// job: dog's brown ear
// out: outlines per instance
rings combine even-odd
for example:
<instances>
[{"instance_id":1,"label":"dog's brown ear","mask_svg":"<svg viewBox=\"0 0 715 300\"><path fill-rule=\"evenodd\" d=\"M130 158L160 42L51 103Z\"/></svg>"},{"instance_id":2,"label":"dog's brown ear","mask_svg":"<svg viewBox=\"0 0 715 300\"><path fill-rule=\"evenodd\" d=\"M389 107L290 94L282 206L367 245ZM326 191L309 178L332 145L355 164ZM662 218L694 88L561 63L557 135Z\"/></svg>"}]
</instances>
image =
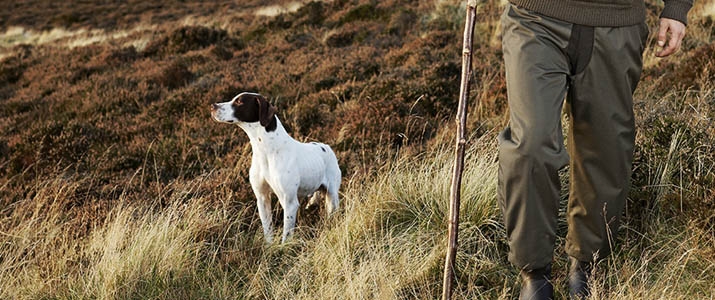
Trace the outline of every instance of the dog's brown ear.
<instances>
[{"instance_id":1,"label":"dog's brown ear","mask_svg":"<svg viewBox=\"0 0 715 300\"><path fill-rule=\"evenodd\" d=\"M258 96L257 99L259 106L259 121L261 126L265 127L267 131L271 131L275 129L276 125L275 120L275 113L277 112L276 108L271 105L263 96Z\"/></svg>"}]
</instances>

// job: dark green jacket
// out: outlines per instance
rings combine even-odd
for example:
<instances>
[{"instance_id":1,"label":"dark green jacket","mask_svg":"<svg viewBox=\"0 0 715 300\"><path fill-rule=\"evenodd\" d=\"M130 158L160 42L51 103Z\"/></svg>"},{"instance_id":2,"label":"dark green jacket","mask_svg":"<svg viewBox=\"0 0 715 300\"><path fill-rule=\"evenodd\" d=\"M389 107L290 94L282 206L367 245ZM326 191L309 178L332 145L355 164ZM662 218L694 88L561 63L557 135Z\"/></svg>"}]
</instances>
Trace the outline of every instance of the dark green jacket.
<instances>
[{"instance_id":1,"label":"dark green jacket","mask_svg":"<svg viewBox=\"0 0 715 300\"><path fill-rule=\"evenodd\" d=\"M645 20L645 7L644 0L508 0L513 4L541 14L565 21L576 24L591 26L608 27L628 26L638 24ZM670 18L681 22L687 25L687 13L692 6L694 0L664 0L665 6L661 14L661 18Z\"/></svg>"}]
</instances>

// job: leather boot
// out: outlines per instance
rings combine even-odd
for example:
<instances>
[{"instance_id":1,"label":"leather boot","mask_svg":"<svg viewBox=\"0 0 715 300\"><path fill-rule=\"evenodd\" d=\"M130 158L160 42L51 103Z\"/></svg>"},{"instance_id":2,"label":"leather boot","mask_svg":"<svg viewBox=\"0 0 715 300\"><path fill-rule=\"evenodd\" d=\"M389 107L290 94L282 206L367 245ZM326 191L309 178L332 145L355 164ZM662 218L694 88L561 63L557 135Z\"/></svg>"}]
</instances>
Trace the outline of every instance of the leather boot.
<instances>
[{"instance_id":1,"label":"leather boot","mask_svg":"<svg viewBox=\"0 0 715 300\"><path fill-rule=\"evenodd\" d=\"M570 263L568 279L569 281L569 294L571 299L579 299L579 300L588 298L590 295L589 281L591 276L592 268L593 264L590 262L582 262L577 259L570 257Z\"/></svg>"},{"instance_id":2,"label":"leather boot","mask_svg":"<svg viewBox=\"0 0 715 300\"><path fill-rule=\"evenodd\" d=\"M541 269L529 270L522 270L521 274L522 282L522 286L519 299L522 300L542 300L553 299L553 287L551 281L551 264Z\"/></svg>"}]
</instances>

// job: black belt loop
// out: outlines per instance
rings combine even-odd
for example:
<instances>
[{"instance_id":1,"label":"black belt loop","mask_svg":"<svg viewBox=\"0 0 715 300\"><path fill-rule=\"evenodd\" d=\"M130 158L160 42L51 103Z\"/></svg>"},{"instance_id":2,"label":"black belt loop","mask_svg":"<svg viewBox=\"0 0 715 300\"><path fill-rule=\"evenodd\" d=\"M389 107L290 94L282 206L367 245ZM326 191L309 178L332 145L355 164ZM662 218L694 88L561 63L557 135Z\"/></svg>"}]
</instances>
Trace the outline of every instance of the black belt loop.
<instances>
[{"instance_id":1,"label":"black belt loop","mask_svg":"<svg viewBox=\"0 0 715 300\"><path fill-rule=\"evenodd\" d=\"M570 62L571 74L574 75L578 74L584 71L590 60L593 51L594 39L594 27L574 24L572 28L571 33L566 51Z\"/></svg>"}]
</instances>

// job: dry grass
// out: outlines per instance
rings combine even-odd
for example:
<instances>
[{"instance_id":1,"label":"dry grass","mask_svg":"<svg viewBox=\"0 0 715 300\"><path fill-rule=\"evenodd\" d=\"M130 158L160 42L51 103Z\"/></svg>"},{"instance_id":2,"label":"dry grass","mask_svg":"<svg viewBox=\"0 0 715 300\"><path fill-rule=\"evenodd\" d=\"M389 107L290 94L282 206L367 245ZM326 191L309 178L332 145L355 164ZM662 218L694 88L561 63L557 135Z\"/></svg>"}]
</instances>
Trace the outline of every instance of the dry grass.
<instances>
[{"instance_id":1,"label":"dry grass","mask_svg":"<svg viewBox=\"0 0 715 300\"><path fill-rule=\"evenodd\" d=\"M92 222L90 234L78 237L74 229L76 216L69 216L67 199L90 180L62 176L35 187L34 196L16 205L9 216L2 220L2 298L88 298L111 299L143 298L352 299L438 298L445 247L445 228L452 149L441 148L415 156L398 156L372 175L352 177L343 194L343 209L338 215L298 228L295 239L288 244L263 246L253 207L233 207L227 201L217 205L205 205L213 199L230 199L231 170L217 170L163 192L152 203L132 204L126 189L110 210L105 220ZM611 259L604 262L595 273L602 279L594 289L594 299L704 299L712 296L715 266L712 232L691 221L679 219L653 207L642 232L626 226L628 233ZM481 139L475 139L469 151L464 181L460 250L458 254L458 281L456 299L507 299L516 295L517 275L505 260L505 239L495 201L496 175L493 134L487 134ZM558 252L556 266L566 267L565 253ZM564 282L564 270L558 270L555 282ZM568 292L559 286L556 291L563 297Z\"/></svg>"},{"instance_id":2,"label":"dry grass","mask_svg":"<svg viewBox=\"0 0 715 300\"><path fill-rule=\"evenodd\" d=\"M463 9L458 1L322 1L291 8L292 1L245 1L239 10L234 2L167 2L162 11L148 3L86 4L74 13L70 6L37 0L19 3L16 8L1 10L3 50L0 59L0 298L5 299L416 299L437 299L441 290L454 108L457 94ZM715 294L715 75L712 10L713 0L696 2L681 54L661 61L647 51L643 79L636 93L637 141L633 183L614 256L599 265L593 299L711 299ZM296 237L289 244L265 246L247 176L251 150L239 129L209 122L208 105L247 89L267 94L280 110L279 116L296 139L326 141L336 150L344 175L342 212L327 219L321 209L301 209ZM494 191L496 186L495 135L503 126L507 109L497 21L502 8L495 0L482 7L475 43L475 73L479 80L471 99L469 126L473 129L464 184L456 299L512 299L520 288L516 271L506 262L506 243ZM564 299L566 259L561 240L554 256L557 296ZM250 14L272 4L287 9L274 17ZM649 4L649 23L654 33L658 7ZM59 12L60 18L26 18ZM216 15L217 6L231 13Z\"/></svg>"}]
</instances>

